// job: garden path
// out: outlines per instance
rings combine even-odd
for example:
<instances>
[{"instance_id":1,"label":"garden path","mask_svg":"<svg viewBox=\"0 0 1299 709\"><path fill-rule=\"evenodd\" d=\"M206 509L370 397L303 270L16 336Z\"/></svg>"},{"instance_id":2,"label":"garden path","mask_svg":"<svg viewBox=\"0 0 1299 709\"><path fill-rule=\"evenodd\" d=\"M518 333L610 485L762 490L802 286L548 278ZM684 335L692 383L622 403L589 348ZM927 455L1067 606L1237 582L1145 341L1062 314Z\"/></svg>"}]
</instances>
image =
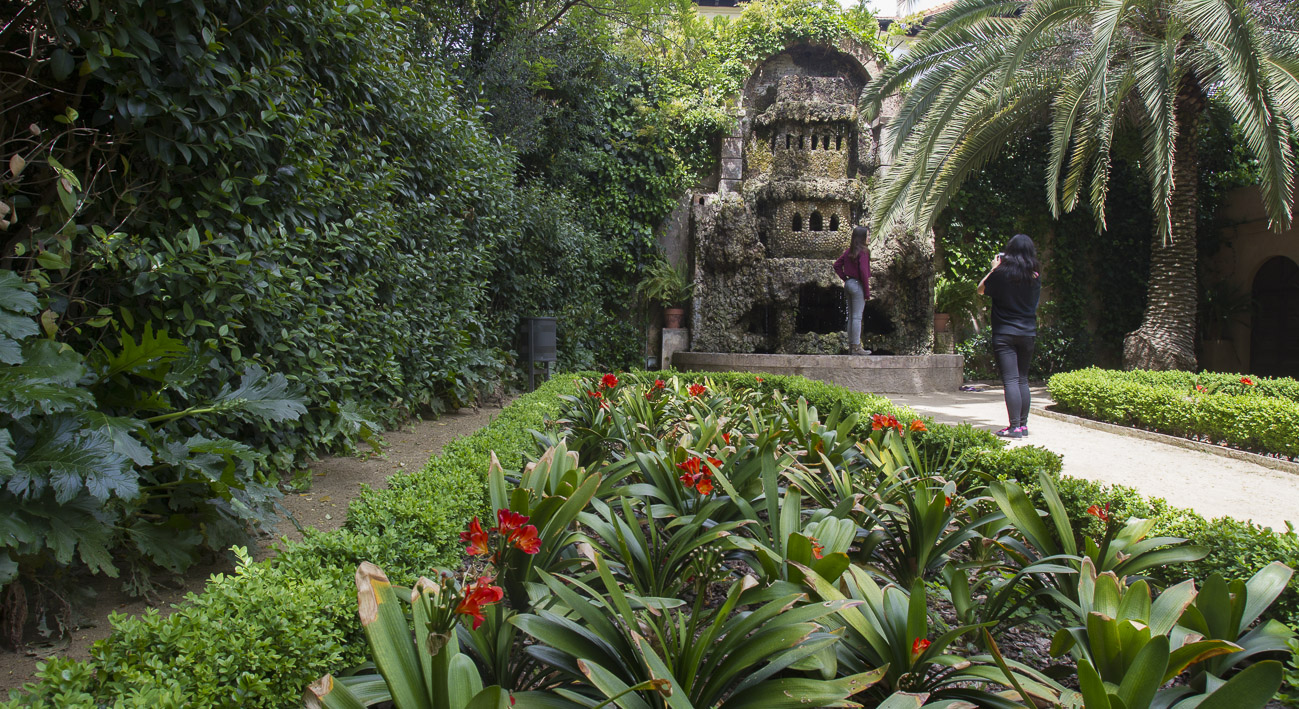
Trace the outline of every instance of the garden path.
<instances>
[{"instance_id":1,"label":"garden path","mask_svg":"<svg viewBox=\"0 0 1299 709\"><path fill-rule=\"evenodd\" d=\"M448 442L469 434L486 425L500 412L505 401L493 405L447 413L435 419L415 420L396 430L383 433L385 445L381 454L321 458L310 466L312 487L304 492L286 494L281 502L302 527L329 530L340 528L345 520L348 502L359 493L362 483L381 489L392 474L418 470ZM107 616L112 612L134 615L142 614L150 607L156 607L162 615L169 615L188 593L202 591L211 574L232 572L232 559L221 558L192 568L173 583L160 587L152 601L130 596L121 591L120 581L99 577L90 582L96 593L93 601L78 609L78 629L69 636L48 647L32 646L25 652L0 651L0 698L32 679L38 662L52 653L87 660L93 643L112 632ZM275 553L272 547L282 536L294 541L302 539L296 526L283 517L275 535L267 535L255 540L251 552L255 559L262 559Z\"/></svg>"},{"instance_id":2,"label":"garden path","mask_svg":"<svg viewBox=\"0 0 1299 709\"><path fill-rule=\"evenodd\" d=\"M1162 497L1174 506L1191 509L1207 518L1228 516L1284 530L1286 520L1299 524L1299 476L1255 464L1149 440L1093 429L1078 424L1030 415L1030 436L1010 445L1038 445L1063 456L1063 473L1076 478L1132 487L1151 497ZM991 386L980 392L948 392L889 396L893 401L944 423L969 423L977 428L996 430L1006 425L1006 411L1001 386ZM1033 387L1033 408L1052 404L1043 387Z\"/></svg>"}]
</instances>

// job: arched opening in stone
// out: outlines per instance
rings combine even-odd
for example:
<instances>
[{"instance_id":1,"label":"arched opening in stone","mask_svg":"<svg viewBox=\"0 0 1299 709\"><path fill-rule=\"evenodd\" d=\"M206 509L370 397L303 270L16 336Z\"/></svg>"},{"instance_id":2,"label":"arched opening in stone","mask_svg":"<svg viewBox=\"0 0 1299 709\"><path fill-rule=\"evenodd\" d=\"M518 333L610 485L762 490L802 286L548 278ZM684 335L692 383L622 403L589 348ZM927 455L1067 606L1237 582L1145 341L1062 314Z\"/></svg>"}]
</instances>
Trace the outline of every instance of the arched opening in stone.
<instances>
[{"instance_id":1,"label":"arched opening in stone","mask_svg":"<svg viewBox=\"0 0 1299 709\"><path fill-rule=\"evenodd\" d=\"M790 149L792 146L792 134L787 134L786 137L786 146L785 144L786 149Z\"/></svg>"},{"instance_id":2,"label":"arched opening in stone","mask_svg":"<svg viewBox=\"0 0 1299 709\"><path fill-rule=\"evenodd\" d=\"M801 150L805 149L805 136L799 134L798 139L798 149Z\"/></svg>"},{"instance_id":3,"label":"arched opening in stone","mask_svg":"<svg viewBox=\"0 0 1299 709\"><path fill-rule=\"evenodd\" d=\"M805 284L798 290L798 308L795 323L795 333L806 333L827 334L846 330L846 307L843 289L838 287L826 287L813 284Z\"/></svg>"},{"instance_id":4,"label":"arched opening in stone","mask_svg":"<svg viewBox=\"0 0 1299 709\"><path fill-rule=\"evenodd\" d=\"M1299 376L1299 264L1284 256L1274 256L1263 264L1255 276L1251 289L1255 310L1252 322L1249 371L1257 375L1285 377Z\"/></svg>"},{"instance_id":5,"label":"arched opening in stone","mask_svg":"<svg viewBox=\"0 0 1299 709\"><path fill-rule=\"evenodd\" d=\"M843 138L842 136L837 136L835 142L835 150L842 150L842 146Z\"/></svg>"},{"instance_id":6,"label":"arched opening in stone","mask_svg":"<svg viewBox=\"0 0 1299 709\"><path fill-rule=\"evenodd\" d=\"M890 335L896 330L896 326L883 307L876 301L867 300L863 309L862 328L863 338L868 334L879 335ZM882 351L877 354L884 354Z\"/></svg>"},{"instance_id":7,"label":"arched opening in stone","mask_svg":"<svg viewBox=\"0 0 1299 709\"><path fill-rule=\"evenodd\" d=\"M811 231L818 232L823 230L823 218L820 212L814 210L811 214L809 220L809 230Z\"/></svg>"},{"instance_id":8,"label":"arched opening in stone","mask_svg":"<svg viewBox=\"0 0 1299 709\"><path fill-rule=\"evenodd\" d=\"M810 150L817 150L818 138L816 135L812 135L810 143Z\"/></svg>"},{"instance_id":9,"label":"arched opening in stone","mask_svg":"<svg viewBox=\"0 0 1299 709\"><path fill-rule=\"evenodd\" d=\"M823 136L822 141L823 149L828 150L830 149L830 136Z\"/></svg>"},{"instance_id":10,"label":"arched opening in stone","mask_svg":"<svg viewBox=\"0 0 1299 709\"><path fill-rule=\"evenodd\" d=\"M795 212L792 218L791 230L795 232L801 232L803 228L803 224L801 215Z\"/></svg>"},{"instance_id":11,"label":"arched opening in stone","mask_svg":"<svg viewBox=\"0 0 1299 709\"><path fill-rule=\"evenodd\" d=\"M840 226L838 214L834 215L831 215L829 226L829 231L838 231Z\"/></svg>"},{"instance_id":12,"label":"arched opening in stone","mask_svg":"<svg viewBox=\"0 0 1299 709\"><path fill-rule=\"evenodd\" d=\"M762 303L756 303L738 319L737 325L743 332L761 337L765 340L770 337L772 330L772 311L768 304ZM760 353L770 352L760 347L756 350Z\"/></svg>"}]
</instances>

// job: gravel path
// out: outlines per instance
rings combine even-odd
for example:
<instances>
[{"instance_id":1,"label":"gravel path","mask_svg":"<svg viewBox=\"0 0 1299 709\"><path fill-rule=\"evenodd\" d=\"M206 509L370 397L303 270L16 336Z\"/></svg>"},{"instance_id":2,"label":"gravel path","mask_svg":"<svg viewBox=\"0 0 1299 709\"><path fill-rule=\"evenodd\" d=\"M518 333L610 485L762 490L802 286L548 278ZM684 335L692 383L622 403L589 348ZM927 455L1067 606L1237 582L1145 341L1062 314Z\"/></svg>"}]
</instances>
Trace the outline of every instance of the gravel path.
<instances>
[{"instance_id":1,"label":"gravel path","mask_svg":"<svg viewBox=\"0 0 1299 709\"><path fill-rule=\"evenodd\" d=\"M1035 444L1062 455L1064 475L1132 487L1147 495L1166 499L1172 505L1191 509L1208 518L1228 516L1283 530L1288 520L1299 524L1299 476L1255 464L1148 440L1096 430L1081 425L1030 415L1030 436L1011 445ZM911 395L889 395L892 400L944 423L969 423L978 428L996 430L1005 426L1007 418L1001 387L996 386L980 392L960 392ZM1051 404L1043 388L1033 388L1034 407Z\"/></svg>"}]
</instances>

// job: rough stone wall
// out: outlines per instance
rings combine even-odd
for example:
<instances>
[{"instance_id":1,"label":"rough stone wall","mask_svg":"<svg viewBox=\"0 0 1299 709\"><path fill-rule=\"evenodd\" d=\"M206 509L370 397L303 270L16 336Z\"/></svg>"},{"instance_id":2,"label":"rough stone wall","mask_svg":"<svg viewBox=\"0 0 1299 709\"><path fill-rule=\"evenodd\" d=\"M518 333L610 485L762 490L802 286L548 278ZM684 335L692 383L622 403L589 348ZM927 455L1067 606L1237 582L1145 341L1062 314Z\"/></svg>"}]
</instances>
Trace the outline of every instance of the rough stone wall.
<instances>
[{"instance_id":1,"label":"rough stone wall","mask_svg":"<svg viewBox=\"0 0 1299 709\"><path fill-rule=\"evenodd\" d=\"M739 156L723 166L728 189L692 203L690 226L694 244L696 293L692 313L693 350L741 353L833 354L846 351L844 290L832 267L833 260L847 247L853 226L868 217L867 183L878 166L878 126L864 121L857 108L862 89L877 69L865 48L847 40L836 46L796 45L756 66L740 100L740 127L729 155ZM884 354L928 354L932 338L933 236L902 231L872 238L872 296L867 305L863 329L864 346Z\"/></svg>"}]
</instances>

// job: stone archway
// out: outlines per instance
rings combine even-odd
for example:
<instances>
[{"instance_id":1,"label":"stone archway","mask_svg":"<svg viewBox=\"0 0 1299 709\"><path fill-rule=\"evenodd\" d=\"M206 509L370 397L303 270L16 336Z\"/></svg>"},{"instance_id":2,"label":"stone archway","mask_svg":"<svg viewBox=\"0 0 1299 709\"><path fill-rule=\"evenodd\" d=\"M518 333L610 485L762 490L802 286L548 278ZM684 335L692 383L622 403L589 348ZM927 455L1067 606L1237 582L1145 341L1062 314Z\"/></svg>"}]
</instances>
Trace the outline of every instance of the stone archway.
<instances>
[{"instance_id":1,"label":"stone archway","mask_svg":"<svg viewBox=\"0 0 1299 709\"><path fill-rule=\"evenodd\" d=\"M1299 264L1284 256L1274 256L1263 264L1255 276L1252 285L1252 295L1255 307L1251 331L1250 360L1249 373L1265 376L1280 376L1299 377Z\"/></svg>"}]
</instances>

